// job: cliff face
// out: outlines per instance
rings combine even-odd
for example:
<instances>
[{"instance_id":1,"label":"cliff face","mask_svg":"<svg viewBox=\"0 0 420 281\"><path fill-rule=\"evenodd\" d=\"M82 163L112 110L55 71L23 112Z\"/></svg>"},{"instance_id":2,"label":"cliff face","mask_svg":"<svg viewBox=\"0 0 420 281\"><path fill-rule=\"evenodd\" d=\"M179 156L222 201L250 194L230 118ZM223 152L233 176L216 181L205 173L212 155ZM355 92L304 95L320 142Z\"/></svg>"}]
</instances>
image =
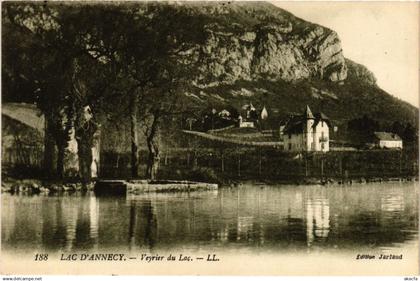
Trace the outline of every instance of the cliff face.
<instances>
[{"instance_id":1,"label":"cliff face","mask_svg":"<svg viewBox=\"0 0 420 281\"><path fill-rule=\"evenodd\" d=\"M209 72L214 74L213 79L218 80L225 74L229 82L238 79L249 80L259 78L290 81L315 77L332 81L340 81L345 79L347 74L346 65L342 53L339 39L336 33L318 26L311 30L307 30L306 34L298 35L292 33L293 24L286 26L263 25L256 27L252 30L243 30L242 34L234 37L226 32L207 29L208 35L206 43L203 47L203 55L200 59L208 63L203 66L203 72Z\"/></svg>"},{"instance_id":2,"label":"cliff face","mask_svg":"<svg viewBox=\"0 0 420 281\"><path fill-rule=\"evenodd\" d=\"M196 58L202 63L197 83L203 86L212 86L222 83L232 84L237 80L251 80L260 79L292 81L316 78L336 82L345 80L347 76L347 66L343 55L339 37L335 32L326 28L300 20L287 12L271 5L259 2L261 3L238 3L224 4L216 3L199 6L185 4L174 8L178 8L191 15L203 13L213 21L200 27L196 27L196 32L203 30L205 41L193 48ZM248 16L247 21L238 15ZM221 18L228 21L222 22Z\"/></svg>"},{"instance_id":3,"label":"cliff face","mask_svg":"<svg viewBox=\"0 0 420 281\"><path fill-rule=\"evenodd\" d=\"M348 67L348 78L352 80L358 80L358 81L372 85L376 85L376 78L372 72L370 71L364 66L360 64L354 62L348 59L346 59L346 63Z\"/></svg>"},{"instance_id":4,"label":"cliff face","mask_svg":"<svg viewBox=\"0 0 420 281\"><path fill-rule=\"evenodd\" d=\"M254 42L253 72L255 76L266 76L275 80L282 79L288 81L309 78L317 78L329 80L334 82L344 80L347 75L347 71L339 39L335 32L319 26L308 26L301 34L293 34L293 24L289 23L287 27L263 26L256 32L257 36Z\"/></svg>"},{"instance_id":5,"label":"cliff face","mask_svg":"<svg viewBox=\"0 0 420 281\"><path fill-rule=\"evenodd\" d=\"M199 69L189 77L198 90L185 94L191 98L191 102L203 108L210 106L221 108L232 106L239 108L246 102L251 102L258 107L268 106L270 111L283 115L293 111L298 112L307 104L314 110L321 110L338 123L344 124L349 120L366 114L384 123L396 121L418 123L418 109L389 95L378 87L374 75L364 66L344 58L340 39L336 32L313 23L307 22L278 7L262 2L172 2L166 5L174 15L171 21L173 32L190 36L189 49L185 52L188 56L181 59L198 63ZM160 3L155 5L155 13L162 7Z\"/></svg>"}]
</instances>

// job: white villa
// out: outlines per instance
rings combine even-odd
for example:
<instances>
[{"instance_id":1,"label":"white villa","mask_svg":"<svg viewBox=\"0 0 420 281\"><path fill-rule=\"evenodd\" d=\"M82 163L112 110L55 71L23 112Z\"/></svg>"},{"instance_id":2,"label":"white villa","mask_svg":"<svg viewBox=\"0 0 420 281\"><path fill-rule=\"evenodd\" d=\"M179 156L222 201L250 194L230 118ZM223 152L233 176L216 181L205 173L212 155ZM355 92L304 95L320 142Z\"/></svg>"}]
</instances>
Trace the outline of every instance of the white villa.
<instances>
[{"instance_id":1,"label":"white villa","mask_svg":"<svg viewBox=\"0 0 420 281\"><path fill-rule=\"evenodd\" d=\"M322 113L313 114L308 105L302 115L293 115L286 121L284 125L280 127L280 134L283 139L284 146L284 150L289 151L320 151L325 152L329 151L329 128L331 125L329 119Z\"/></svg>"}]
</instances>

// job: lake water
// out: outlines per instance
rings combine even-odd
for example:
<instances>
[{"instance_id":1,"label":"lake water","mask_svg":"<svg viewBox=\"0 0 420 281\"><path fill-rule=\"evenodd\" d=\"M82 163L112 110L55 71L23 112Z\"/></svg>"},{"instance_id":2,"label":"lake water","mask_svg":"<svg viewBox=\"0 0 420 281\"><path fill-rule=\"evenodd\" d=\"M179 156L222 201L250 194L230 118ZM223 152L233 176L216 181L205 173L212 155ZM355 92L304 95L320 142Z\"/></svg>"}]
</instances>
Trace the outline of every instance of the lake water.
<instances>
[{"instance_id":1,"label":"lake water","mask_svg":"<svg viewBox=\"0 0 420 281\"><path fill-rule=\"evenodd\" d=\"M261 253L300 251L306 253L331 252L357 252L375 249L397 249L411 246L418 238L418 183L411 183L390 183L343 186L285 186L244 185L233 188L222 188L217 191L206 192L132 195L125 197L95 197L93 193L64 195L20 195L2 194L1 230L2 251L10 253L50 252L119 250L125 252L143 251L152 252L180 249L187 251L235 251Z\"/></svg>"}]
</instances>

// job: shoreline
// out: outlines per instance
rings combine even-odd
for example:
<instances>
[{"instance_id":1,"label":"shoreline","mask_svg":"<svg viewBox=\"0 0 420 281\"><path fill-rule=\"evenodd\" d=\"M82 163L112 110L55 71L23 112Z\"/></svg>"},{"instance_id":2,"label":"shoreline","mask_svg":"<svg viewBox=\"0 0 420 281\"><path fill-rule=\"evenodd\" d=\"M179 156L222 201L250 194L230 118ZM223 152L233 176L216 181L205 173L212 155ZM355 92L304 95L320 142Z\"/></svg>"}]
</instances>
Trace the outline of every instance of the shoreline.
<instances>
[{"instance_id":1,"label":"shoreline","mask_svg":"<svg viewBox=\"0 0 420 281\"><path fill-rule=\"evenodd\" d=\"M214 185L218 184L219 188L234 187L245 185L266 185L270 186L281 185L292 185L296 186L303 185L347 185L358 184L404 182L419 182L419 176L389 177L381 177L355 177L343 179L326 178L322 179L311 177L297 179L281 180L263 180L259 179L233 180L223 181L219 183L203 183L201 184ZM81 182L69 181L39 180L41 179L15 179L9 178L1 183L1 193L26 194L30 195L43 193L46 194L82 192L94 191L95 184L103 179L98 179L86 184L82 184ZM167 189L163 188L158 191L152 190L147 192L173 193L176 192L194 192L197 190L189 189L174 188L169 185ZM183 185L189 181L186 180L182 181L173 181ZM129 182L131 180L120 180Z\"/></svg>"}]
</instances>

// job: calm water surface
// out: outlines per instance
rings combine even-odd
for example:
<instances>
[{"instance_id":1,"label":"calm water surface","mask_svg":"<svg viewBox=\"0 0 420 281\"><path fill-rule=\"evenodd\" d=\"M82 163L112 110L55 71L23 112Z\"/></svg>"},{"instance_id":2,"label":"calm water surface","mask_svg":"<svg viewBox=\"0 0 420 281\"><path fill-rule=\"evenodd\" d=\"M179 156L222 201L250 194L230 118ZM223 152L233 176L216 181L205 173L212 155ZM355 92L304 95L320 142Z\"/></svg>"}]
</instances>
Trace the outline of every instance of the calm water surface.
<instances>
[{"instance_id":1,"label":"calm water surface","mask_svg":"<svg viewBox=\"0 0 420 281\"><path fill-rule=\"evenodd\" d=\"M258 252L301 251L311 252L328 251L357 251L377 249L395 249L409 247L418 238L418 183L389 183L346 186L261 186L245 185L233 188L222 188L217 191L208 192L130 195L126 197L96 197L92 194L52 195L38 195L34 196L2 194L1 233L2 251L32 252L39 251L57 252L83 250L90 251L120 250L126 252L141 250L151 252L179 249L195 251L210 249L214 251L235 250Z\"/></svg>"}]
</instances>

